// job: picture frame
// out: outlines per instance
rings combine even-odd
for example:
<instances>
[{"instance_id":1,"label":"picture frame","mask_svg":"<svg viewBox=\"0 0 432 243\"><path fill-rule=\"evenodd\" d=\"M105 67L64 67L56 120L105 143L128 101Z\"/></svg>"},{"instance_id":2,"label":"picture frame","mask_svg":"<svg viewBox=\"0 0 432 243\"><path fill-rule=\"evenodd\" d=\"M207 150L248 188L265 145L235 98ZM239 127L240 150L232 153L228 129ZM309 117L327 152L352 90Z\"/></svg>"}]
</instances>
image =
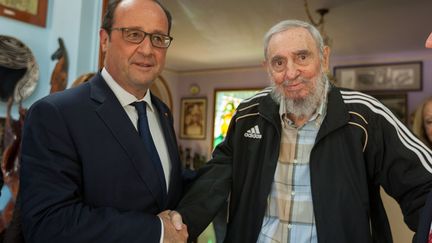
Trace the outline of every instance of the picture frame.
<instances>
[{"instance_id":1,"label":"picture frame","mask_svg":"<svg viewBox=\"0 0 432 243\"><path fill-rule=\"evenodd\" d=\"M212 148L214 148L221 142L225 139L226 134L229 124L234 113L238 105L245 99L251 97L263 89L264 88L239 88L235 89L214 89L214 102L213 119L212 126L213 124L212 135Z\"/></svg>"},{"instance_id":2,"label":"picture frame","mask_svg":"<svg viewBox=\"0 0 432 243\"><path fill-rule=\"evenodd\" d=\"M0 0L0 16L3 16L14 19L24 22L42 27L46 27L47 12L48 4L48 0L36 0L16 1Z\"/></svg>"},{"instance_id":3,"label":"picture frame","mask_svg":"<svg viewBox=\"0 0 432 243\"><path fill-rule=\"evenodd\" d=\"M407 99L407 94L405 93L370 93L370 95L371 95L377 99L383 104L402 122L407 125L409 116L408 112Z\"/></svg>"},{"instance_id":4,"label":"picture frame","mask_svg":"<svg viewBox=\"0 0 432 243\"><path fill-rule=\"evenodd\" d=\"M189 97L181 99L180 122L180 138L185 139L206 139L206 128L207 106L207 99L204 97Z\"/></svg>"},{"instance_id":5,"label":"picture frame","mask_svg":"<svg viewBox=\"0 0 432 243\"><path fill-rule=\"evenodd\" d=\"M361 91L376 92L385 92L389 91L393 92L402 91L418 91L422 90L422 70L423 66L421 61L417 61L413 62L396 63L378 64L357 65L345 66L338 66L334 67L333 74L335 78L335 84L340 87Z\"/></svg>"}]
</instances>

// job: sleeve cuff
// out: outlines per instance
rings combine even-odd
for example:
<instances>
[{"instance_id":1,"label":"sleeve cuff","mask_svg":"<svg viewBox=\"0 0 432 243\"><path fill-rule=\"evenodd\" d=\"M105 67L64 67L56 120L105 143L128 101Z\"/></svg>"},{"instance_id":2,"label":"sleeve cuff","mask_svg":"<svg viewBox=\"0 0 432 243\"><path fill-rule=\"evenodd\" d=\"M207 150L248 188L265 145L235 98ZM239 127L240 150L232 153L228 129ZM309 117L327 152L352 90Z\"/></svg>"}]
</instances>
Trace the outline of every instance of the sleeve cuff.
<instances>
[{"instance_id":1,"label":"sleeve cuff","mask_svg":"<svg viewBox=\"0 0 432 243\"><path fill-rule=\"evenodd\" d=\"M164 227L162 219L158 216L159 219L161 224L161 230L160 239L160 243L163 243L164 237Z\"/></svg>"}]
</instances>

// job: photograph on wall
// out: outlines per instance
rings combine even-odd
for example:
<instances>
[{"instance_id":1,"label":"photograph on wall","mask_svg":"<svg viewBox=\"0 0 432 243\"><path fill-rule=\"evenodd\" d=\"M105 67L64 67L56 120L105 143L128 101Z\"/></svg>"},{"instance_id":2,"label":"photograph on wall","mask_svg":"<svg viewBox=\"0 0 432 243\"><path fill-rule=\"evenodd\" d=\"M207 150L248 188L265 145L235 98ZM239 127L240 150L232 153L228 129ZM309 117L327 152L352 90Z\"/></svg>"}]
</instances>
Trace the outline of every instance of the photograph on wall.
<instances>
[{"instance_id":1,"label":"photograph on wall","mask_svg":"<svg viewBox=\"0 0 432 243\"><path fill-rule=\"evenodd\" d=\"M0 0L0 4L1 4L7 7L15 9L21 11L29 13L33 15L35 15L37 14L38 4L38 0Z\"/></svg>"},{"instance_id":2,"label":"photograph on wall","mask_svg":"<svg viewBox=\"0 0 432 243\"><path fill-rule=\"evenodd\" d=\"M47 11L48 4L48 0L0 0L0 15L3 16L43 27L47 26L46 25Z\"/></svg>"},{"instance_id":3,"label":"photograph on wall","mask_svg":"<svg viewBox=\"0 0 432 243\"><path fill-rule=\"evenodd\" d=\"M405 124L407 124L408 120L407 96L406 93L393 93L385 94L387 93L381 94L372 94L374 93L370 94L377 99L387 107L399 120Z\"/></svg>"},{"instance_id":4,"label":"photograph on wall","mask_svg":"<svg viewBox=\"0 0 432 243\"><path fill-rule=\"evenodd\" d=\"M207 102L206 98L181 98L181 107L180 130L180 138L185 139L205 139L206 123L206 116Z\"/></svg>"},{"instance_id":5,"label":"photograph on wall","mask_svg":"<svg viewBox=\"0 0 432 243\"><path fill-rule=\"evenodd\" d=\"M379 64L351 66L336 66L334 69L335 82L337 86L350 89L362 91L417 91L422 89L422 62L411 62L407 63Z\"/></svg>"}]
</instances>

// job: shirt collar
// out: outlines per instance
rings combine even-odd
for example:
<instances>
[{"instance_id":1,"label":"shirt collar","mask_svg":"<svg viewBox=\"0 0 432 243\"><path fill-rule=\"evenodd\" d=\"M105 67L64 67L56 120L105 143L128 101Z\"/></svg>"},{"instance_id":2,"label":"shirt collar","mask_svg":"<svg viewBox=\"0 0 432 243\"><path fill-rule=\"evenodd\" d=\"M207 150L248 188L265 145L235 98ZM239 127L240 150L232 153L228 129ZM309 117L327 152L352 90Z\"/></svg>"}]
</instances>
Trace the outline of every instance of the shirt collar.
<instances>
[{"instance_id":1,"label":"shirt collar","mask_svg":"<svg viewBox=\"0 0 432 243\"><path fill-rule=\"evenodd\" d=\"M115 81L109 73L104 67L101 72L101 74L104 79L115 95L119 101L122 106L122 107L126 107L135 102L141 101L145 101L152 112L153 110L153 106L151 100L150 90L147 90L147 91L143 99L139 100L133 95L128 92Z\"/></svg>"}]
</instances>

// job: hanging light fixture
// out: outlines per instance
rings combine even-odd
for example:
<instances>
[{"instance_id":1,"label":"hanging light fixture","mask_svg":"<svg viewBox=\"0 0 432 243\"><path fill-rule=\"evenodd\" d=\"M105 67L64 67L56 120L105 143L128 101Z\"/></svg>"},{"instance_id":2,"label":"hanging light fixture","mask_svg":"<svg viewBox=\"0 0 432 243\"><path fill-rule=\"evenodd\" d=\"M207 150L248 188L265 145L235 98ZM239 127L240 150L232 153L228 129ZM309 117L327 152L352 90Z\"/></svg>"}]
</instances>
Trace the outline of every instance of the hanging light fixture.
<instances>
[{"instance_id":1,"label":"hanging light fixture","mask_svg":"<svg viewBox=\"0 0 432 243\"><path fill-rule=\"evenodd\" d=\"M307 0L304 0L304 4L305 10L311 24L316 27L319 31L323 39L325 45L329 46L330 48L332 45L332 40L327 34L324 29L325 23L324 17L328 12L329 14L329 9L325 8L321 8L316 10L316 11L320 16L318 23L314 20L309 10L308 4ZM336 83L335 77L328 71L327 70L326 74L329 79L331 83Z\"/></svg>"},{"instance_id":2,"label":"hanging light fixture","mask_svg":"<svg viewBox=\"0 0 432 243\"><path fill-rule=\"evenodd\" d=\"M329 9L325 8L321 8L316 10L316 11L320 16L319 21L315 21L310 12L307 0L304 0L304 4L305 10L311 24L315 26L320 32L323 38L325 46L326 45L331 46L332 42L331 38L326 33L324 28L325 24L324 16L328 13L329 13Z\"/></svg>"}]
</instances>

